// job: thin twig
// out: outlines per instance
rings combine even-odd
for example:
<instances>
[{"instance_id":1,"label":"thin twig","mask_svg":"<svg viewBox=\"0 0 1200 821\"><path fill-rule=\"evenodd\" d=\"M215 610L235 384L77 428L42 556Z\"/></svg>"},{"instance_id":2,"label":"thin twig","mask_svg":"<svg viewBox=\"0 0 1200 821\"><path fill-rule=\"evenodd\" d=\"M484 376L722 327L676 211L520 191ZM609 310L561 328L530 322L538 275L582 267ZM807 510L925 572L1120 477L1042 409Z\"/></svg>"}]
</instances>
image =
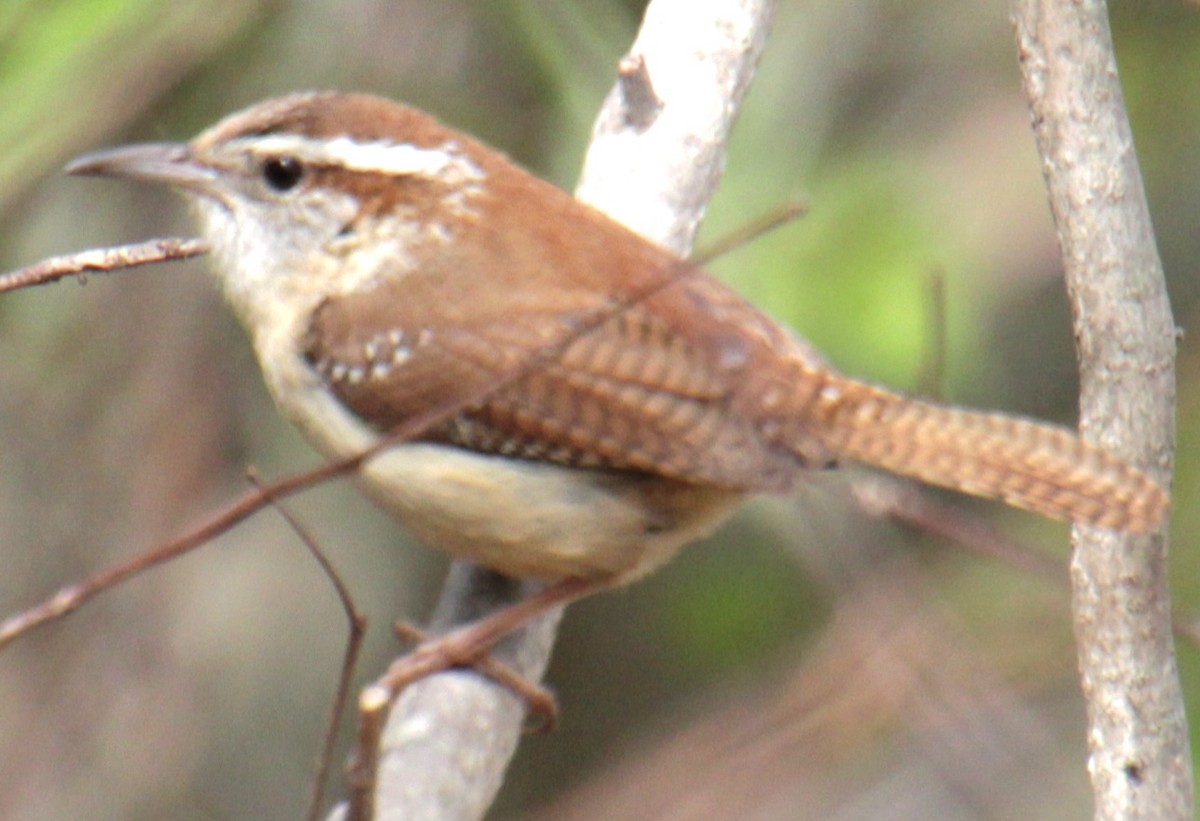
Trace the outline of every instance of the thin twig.
<instances>
[{"instance_id":1,"label":"thin twig","mask_svg":"<svg viewBox=\"0 0 1200 821\"><path fill-rule=\"evenodd\" d=\"M163 238L128 245L99 249L90 249L80 252L48 258L33 265L0 275L0 294L28 287L47 284L74 275L84 282L88 273L107 273L166 261L181 260L206 254L210 250L207 242L200 239Z\"/></svg>"},{"instance_id":2,"label":"thin twig","mask_svg":"<svg viewBox=\"0 0 1200 821\"><path fill-rule=\"evenodd\" d=\"M568 346L612 319L698 270L692 263L681 260L642 288L613 303L597 309L526 358L479 387L441 405L428 408L406 419L369 448L355 455L286 477L245 496L183 536L64 588L41 602L0 622L0 649L26 632L67 615L98 594L122 583L150 568L175 558L219 536L271 503L329 480L354 473L366 462L397 444L415 439L468 407L478 405L558 358Z\"/></svg>"},{"instance_id":3,"label":"thin twig","mask_svg":"<svg viewBox=\"0 0 1200 821\"><path fill-rule=\"evenodd\" d=\"M1021 573L1048 581L1065 590L1069 590L1070 581L1065 562L1035 549L1029 544L1006 535L988 520L960 510L957 506L940 501L930 489L912 481L885 474L872 473L855 479L848 484L851 494L861 509L873 517L886 518L929 534L976 555L998 561ZM1190 612L1173 610L1171 621L1175 637L1200 649L1200 616Z\"/></svg>"},{"instance_id":4,"label":"thin twig","mask_svg":"<svg viewBox=\"0 0 1200 821\"><path fill-rule=\"evenodd\" d=\"M945 398L944 383L946 375L946 359L948 347L948 332L946 286L945 271L940 268L934 268L927 274L927 306L929 338L924 347L915 382L918 394L940 400Z\"/></svg>"},{"instance_id":5,"label":"thin twig","mask_svg":"<svg viewBox=\"0 0 1200 821\"><path fill-rule=\"evenodd\" d=\"M808 207L807 202L793 201L784 203L718 240L715 244L703 248L689 259L690 263L696 266L704 266L715 260L747 245L766 235L799 219L807 213Z\"/></svg>"},{"instance_id":6,"label":"thin twig","mask_svg":"<svg viewBox=\"0 0 1200 821\"><path fill-rule=\"evenodd\" d=\"M249 467L246 477L280 515L299 538L334 588L347 619L348 632L337 684L323 737L321 752L314 777L307 818L311 821L318 819L324 803L329 771L336 746L337 732L341 724L352 683L353 675L365 636L367 625L367 618L356 606L350 591L341 576L315 539L282 501L274 496L269 486L264 484L254 469Z\"/></svg>"},{"instance_id":7,"label":"thin twig","mask_svg":"<svg viewBox=\"0 0 1200 821\"><path fill-rule=\"evenodd\" d=\"M957 506L940 501L930 489L912 481L884 474L872 473L853 478L849 485L851 493L857 504L869 515L898 522L963 548L974 554L1002 562L1020 572L1046 579L1066 587L1067 577L1064 563L1004 534L988 520L961 510Z\"/></svg>"}]
</instances>

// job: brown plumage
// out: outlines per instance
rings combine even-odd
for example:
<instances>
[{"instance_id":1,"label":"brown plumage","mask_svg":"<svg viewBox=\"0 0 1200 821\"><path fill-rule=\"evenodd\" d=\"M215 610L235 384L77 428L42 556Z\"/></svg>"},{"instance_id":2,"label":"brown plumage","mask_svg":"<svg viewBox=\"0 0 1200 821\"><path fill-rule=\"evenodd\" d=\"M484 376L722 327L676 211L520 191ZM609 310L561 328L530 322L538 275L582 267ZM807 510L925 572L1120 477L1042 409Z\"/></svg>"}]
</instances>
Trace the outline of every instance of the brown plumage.
<instances>
[{"instance_id":1,"label":"brown plumage","mask_svg":"<svg viewBox=\"0 0 1200 821\"><path fill-rule=\"evenodd\" d=\"M974 412L908 398L837 374L804 342L723 285L468 137L411 108L363 95L307 94L269 101L226 119L187 146L149 146L89 157L74 170L170 182L201 196L231 301L251 326L269 382L285 411L334 456L359 440L359 421L380 432L439 408L447 415L425 438L526 461L665 477L664 487L787 492L810 470L844 458L1055 517L1133 531L1152 530L1168 506L1167 494L1153 479L1060 428L998 414ZM268 161L290 151L293 166L304 171L280 191L257 180ZM311 365L354 420L344 419L311 393ZM404 480L381 480L382 496L406 496ZM572 498L563 498L561 522L573 522ZM427 518L438 524L453 518L449 505ZM504 470L482 458L470 470Z\"/></svg>"},{"instance_id":2,"label":"brown plumage","mask_svg":"<svg viewBox=\"0 0 1200 821\"><path fill-rule=\"evenodd\" d=\"M1153 529L1168 506L1167 494L1152 479L1062 428L1001 414L976 412L920 401L841 376L818 361L808 349L719 282L698 271L682 271L674 283L633 306L621 308L608 298L581 290L538 310L521 310L519 290L487 311L477 311L472 326L440 321L436 313L410 317L396 307L428 280L448 289L441 296L415 304L443 303L457 287L455 272L414 272L400 285L326 301L315 314L308 355L343 402L384 432L417 411L453 402L466 391L480 389L550 350L545 362L477 407L462 408L427 437L476 450L580 467L632 470L750 491L787 492L806 469L846 459L966 493L991 498L1050 517L1139 532ZM368 354L382 355L369 341L390 335L407 345L404 366L373 371ZM735 324L762 328L764 333L732 342ZM670 321L685 304L700 318L680 327ZM605 310L616 314L575 336L577 330ZM377 324L363 321L369 304L381 305Z\"/></svg>"},{"instance_id":3,"label":"brown plumage","mask_svg":"<svg viewBox=\"0 0 1200 821\"><path fill-rule=\"evenodd\" d=\"M1152 530L1168 506L1167 493L1150 477L1083 441L1071 431L1029 420L934 405L843 377L827 367L811 347L704 272L691 268L650 243L630 242L627 229L511 163L503 156L411 109L394 107L387 122L357 123L360 139L401 131L417 146L453 143L471 155L487 174L486 192L475 213L440 217L450 235L472 234L470 248L452 242L401 278L385 279L368 291L326 298L313 316L305 352L344 403L382 432L432 405L455 412L428 437L487 452L581 467L638 471L748 491L787 492L810 469L846 459L1051 516L1133 531ZM292 106L274 127L318 135L337 132L358 117L358 98L333 96L312 107ZM474 408L454 405L536 360L536 367ZM381 339L403 339L403 366L372 367ZM328 172L321 181L356 190L361 176Z\"/></svg>"}]
</instances>

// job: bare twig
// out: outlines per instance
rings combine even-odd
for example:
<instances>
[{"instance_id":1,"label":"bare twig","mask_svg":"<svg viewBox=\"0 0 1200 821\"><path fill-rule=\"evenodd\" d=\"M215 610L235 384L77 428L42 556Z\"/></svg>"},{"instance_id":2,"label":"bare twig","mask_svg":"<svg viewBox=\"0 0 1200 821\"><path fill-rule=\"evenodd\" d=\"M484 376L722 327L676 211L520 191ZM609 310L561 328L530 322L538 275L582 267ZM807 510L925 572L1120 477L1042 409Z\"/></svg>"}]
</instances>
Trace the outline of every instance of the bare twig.
<instances>
[{"instance_id":1,"label":"bare twig","mask_svg":"<svg viewBox=\"0 0 1200 821\"><path fill-rule=\"evenodd\" d=\"M429 408L398 425L372 447L353 456L288 476L248 493L184 535L120 564L103 570L82 581L64 587L52 596L27 609L0 621L0 649L31 630L66 616L99 594L153 567L171 560L214 539L269 505L301 491L354 472L370 459L389 447L417 436L467 405L486 399L489 395L527 374L558 352L562 347L552 347L503 374L494 382L467 396L460 402ZM562 345L593 327L605 317L597 316L591 324L586 323L565 338ZM668 276L659 287L671 282Z\"/></svg>"},{"instance_id":2,"label":"bare twig","mask_svg":"<svg viewBox=\"0 0 1200 821\"><path fill-rule=\"evenodd\" d=\"M929 489L914 482L889 475L872 473L854 478L849 485L850 492L860 508L870 515L895 521L937 537L977 555L1000 561L1018 571L1059 584L1065 589L1067 582L1063 561L1035 550L1029 545L1006 535L987 520L939 500Z\"/></svg>"},{"instance_id":3,"label":"bare twig","mask_svg":"<svg viewBox=\"0 0 1200 821\"><path fill-rule=\"evenodd\" d=\"M791 201L771 210L755 220L720 238L716 244L703 248L689 258L689 264L697 267L707 265L714 260L734 251L804 216L808 209L807 203L800 201Z\"/></svg>"},{"instance_id":4,"label":"bare twig","mask_svg":"<svg viewBox=\"0 0 1200 821\"><path fill-rule=\"evenodd\" d=\"M325 730L317 768L314 776L307 818L313 821L318 818L323 807L328 776L339 730L350 691L353 675L368 625L366 617L356 606L349 588L316 540L281 500L275 497L270 487L264 484L254 469L250 467L247 471L247 478L263 497L280 515L299 538L334 588L348 622L347 638L337 684Z\"/></svg>"},{"instance_id":5,"label":"bare twig","mask_svg":"<svg viewBox=\"0 0 1200 821\"><path fill-rule=\"evenodd\" d=\"M1013 0L1011 8L1016 28L1020 61L1060 241L1079 349L1081 373L1081 427L1085 436L1165 479L1170 475L1173 447L1174 327L1119 82L1104 1ZM1074 619L1082 686L1088 709L1089 771L1093 785L1096 819L1188 819L1193 809L1189 742L1171 636L1171 618L1166 569L1167 535L1129 536L1076 526L1071 571Z\"/></svg>"},{"instance_id":6,"label":"bare twig","mask_svg":"<svg viewBox=\"0 0 1200 821\"><path fill-rule=\"evenodd\" d=\"M914 482L885 474L870 474L855 478L849 485L849 490L859 507L870 516L889 519L937 537L979 556L998 561L1028 576L1043 579L1068 591L1070 581L1065 563L1054 557L1034 549L1032 545L1006 535L987 520L962 511L954 505L941 502L929 489ZM1200 648L1200 617L1191 612L1172 610L1172 630L1176 638Z\"/></svg>"},{"instance_id":7,"label":"bare twig","mask_svg":"<svg viewBox=\"0 0 1200 821\"><path fill-rule=\"evenodd\" d=\"M36 628L66 616L102 592L120 584L149 569L178 557L214 539L276 501L354 470L375 450L353 458L325 465L306 472L292 475L263 488L248 493L184 535L120 564L103 570L79 582L64 587L52 596L29 608L0 621L0 650L13 641Z\"/></svg>"},{"instance_id":8,"label":"bare twig","mask_svg":"<svg viewBox=\"0 0 1200 821\"><path fill-rule=\"evenodd\" d=\"M0 622L0 649L33 629L66 616L97 595L130 579L148 569L175 558L210 541L276 501L335 478L352 474L373 458L396 444L414 439L469 406L480 404L499 391L519 381L561 354L570 344L619 314L697 270L691 263L681 261L646 286L613 305L603 306L519 363L497 375L495 379L444 404L430 407L400 423L370 447L352 456L282 478L231 504L183 536L158 546L145 553L61 589L52 596Z\"/></svg>"},{"instance_id":9,"label":"bare twig","mask_svg":"<svg viewBox=\"0 0 1200 821\"><path fill-rule=\"evenodd\" d=\"M85 277L89 273L106 273L160 262L185 259L209 253L208 243L200 239L164 238L129 245L100 249L91 249L73 254L51 257L33 265L0 275L0 293L51 283L69 276Z\"/></svg>"},{"instance_id":10,"label":"bare twig","mask_svg":"<svg viewBox=\"0 0 1200 821\"><path fill-rule=\"evenodd\" d=\"M948 336L946 282L945 271L939 268L934 268L927 274L927 302L929 339L924 348L915 383L919 395L940 399L944 399L944 382L946 374L946 356L948 348Z\"/></svg>"},{"instance_id":11,"label":"bare twig","mask_svg":"<svg viewBox=\"0 0 1200 821\"><path fill-rule=\"evenodd\" d=\"M690 249L697 226L720 175L727 138L761 50L777 4L774 0L655 0L649 5L640 33L624 65L644 66L637 72L661 106L627 110L631 96L617 84L599 117L577 195L661 244L684 255ZM407 689L392 711L379 770L377 809L380 818L433 819L473 819L481 816L493 798L522 731L523 707L510 692L471 672L451 671L424 680ZM500 581L493 574L456 564L438 610L454 624L525 597L538 586ZM535 681L545 669L559 613L542 619L493 650L494 657ZM427 729L419 745L398 729L419 725Z\"/></svg>"}]
</instances>

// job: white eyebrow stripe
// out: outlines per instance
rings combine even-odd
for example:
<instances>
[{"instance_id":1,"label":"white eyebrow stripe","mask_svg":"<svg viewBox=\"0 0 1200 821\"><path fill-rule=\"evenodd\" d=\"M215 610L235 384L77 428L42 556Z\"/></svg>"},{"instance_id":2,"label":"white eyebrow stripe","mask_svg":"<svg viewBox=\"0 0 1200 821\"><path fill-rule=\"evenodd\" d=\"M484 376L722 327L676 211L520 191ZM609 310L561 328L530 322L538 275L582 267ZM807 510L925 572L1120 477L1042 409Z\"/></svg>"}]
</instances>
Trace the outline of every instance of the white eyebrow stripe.
<instances>
[{"instance_id":1,"label":"white eyebrow stripe","mask_svg":"<svg viewBox=\"0 0 1200 821\"><path fill-rule=\"evenodd\" d=\"M435 148L424 148L405 143L395 143L384 140L366 143L358 142L347 136L326 140L317 140L297 135L277 134L244 138L245 146L256 153L275 155L291 155L303 162L340 166L351 170L395 176L419 176L457 181L481 180L485 176L483 170L460 150L458 145L450 140Z\"/></svg>"}]
</instances>

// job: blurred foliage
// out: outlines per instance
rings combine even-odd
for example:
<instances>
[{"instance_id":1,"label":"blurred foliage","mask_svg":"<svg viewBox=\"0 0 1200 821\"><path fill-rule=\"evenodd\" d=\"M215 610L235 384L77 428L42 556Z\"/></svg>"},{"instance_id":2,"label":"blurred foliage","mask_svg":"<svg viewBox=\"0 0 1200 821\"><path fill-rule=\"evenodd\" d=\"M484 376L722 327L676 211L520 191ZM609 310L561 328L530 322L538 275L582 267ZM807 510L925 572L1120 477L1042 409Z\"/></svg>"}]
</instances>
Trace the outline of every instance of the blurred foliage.
<instances>
[{"instance_id":1,"label":"blurred foliage","mask_svg":"<svg viewBox=\"0 0 1200 821\"><path fill-rule=\"evenodd\" d=\"M0 215L18 195L67 154L82 146L81 135L100 135L128 123L129 118L168 90L179 78L256 16L267 0L225 0L221 3L187 2L158 3L153 0L73 0L69 2L41 2L37 0L10 0L0 11L0 109L6 113L0 124Z\"/></svg>"},{"instance_id":2,"label":"blurred foliage","mask_svg":"<svg viewBox=\"0 0 1200 821\"><path fill-rule=\"evenodd\" d=\"M713 241L794 198L808 203L806 217L719 260L713 269L816 343L842 370L910 389L932 342L927 278L940 271L947 285L947 398L1071 421L1075 412L1072 354L1055 248L1004 7L937 0L812 0L786 4L739 125L703 240ZM635 0L350 0L337 4L308 0L9 0L0 9L0 261L6 268L69 249L186 229L170 198L113 184L46 178L74 153L123 139L183 139L223 114L264 96L311 87L357 88L405 99L481 136L554 181L570 187L595 113L641 15ZM331 597L286 530L264 517L196 557L127 589L0 658L0 738L22 752L20 766L0 767L0 818L296 817L336 660L340 626ZM12 296L0 302L0 611L6 612L183 526L243 489L240 473L251 462L267 475L312 464L313 456L273 415L242 337L194 266ZM639 729L676 727L714 685L766 679L820 645L850 573L870 573L880 555L907 556L920 570L933 609L952 616L988 669L1060 733L1033 816L1087 818L1085 806L1065 815L1045 809L1085 783L1065 591L942 544L861 520L835 482L819 480L782 514L760 507L647 582L572 611L552 676L567 712L562 733L526 744L503 801L518 816L632 744ZM1200 197L1200 10L1178 1L1114 2L1117 54L1179 324L1186 330L1197 313ZM297 501L362 596L376 626L365 677L395 650L381 626L400 614L419 618L437 589L437 559L400 541L391 524L343 487ZM1179 608L1200 609L1200 559L1189 535L1200 527L1200 390L1196 344L1182 337L1173 579ZM1031 543L1060 553L1065 529L985 505L968 507ZM903 748L896 725L858 740L854 790ZM1186 646L1179 654L1193 716L1200 707L1200 654Z\"/></svg>"}]
</instances>

